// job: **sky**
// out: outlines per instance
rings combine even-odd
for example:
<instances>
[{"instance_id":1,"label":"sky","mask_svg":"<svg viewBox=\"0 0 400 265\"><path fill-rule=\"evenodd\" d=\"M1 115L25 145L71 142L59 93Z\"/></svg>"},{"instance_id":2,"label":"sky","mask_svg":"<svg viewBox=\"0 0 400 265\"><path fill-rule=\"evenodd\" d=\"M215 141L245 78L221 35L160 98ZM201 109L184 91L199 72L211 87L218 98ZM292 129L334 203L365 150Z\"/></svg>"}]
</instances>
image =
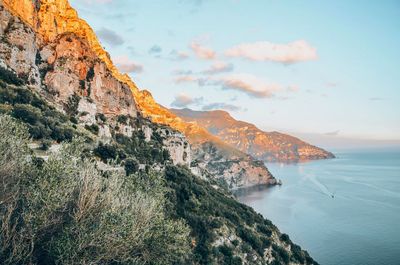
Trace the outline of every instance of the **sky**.
<instances>
[{"instance_id":1,"label":"sky","mask_svg":"<svg viewBox=\"0 0 400 265\"><path fill-rule=\"evenodd\" d=\"M217 0L70 0L71 4L96 32L101 42L120 71L128 73L141 89L148 89L157 101L167 107L201 110L223 109L229 111L235 118L253 123L261 129L269 131L276 130L293 134L321 136L325 139L342 138L382 141L400 141L400 1L381 1L341 0L335 1Z\"/></svg>"}]
</instances>

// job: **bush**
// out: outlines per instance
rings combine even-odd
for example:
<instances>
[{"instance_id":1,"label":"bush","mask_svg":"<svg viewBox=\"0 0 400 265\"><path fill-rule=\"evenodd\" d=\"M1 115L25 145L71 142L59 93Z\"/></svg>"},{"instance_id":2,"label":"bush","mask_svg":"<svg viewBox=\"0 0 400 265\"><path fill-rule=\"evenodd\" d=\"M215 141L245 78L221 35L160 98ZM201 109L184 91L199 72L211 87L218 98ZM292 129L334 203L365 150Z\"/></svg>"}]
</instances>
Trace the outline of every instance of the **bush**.
<instances>
[{"instance_id":1,"label":"bush","mask_svg":"<svg viewBox=\"0 0 400 265\"><path fill-rule=\"evenodd\" d=\"M99 131L99 126L97 124L94 124L90 125L85 125L85 129L86 129L92 133L96 135L98 135Z\"/></svg>"},{"instance_id":2,"label":"bush","mask_svg":"<svg viewBox=\"0 0 400 265\"><path fill-rule=\"evenodd\" d=\"M124 161L124 166L126 174L126 175L130 175L139 171L139 164L137 160L130 158L129 158Z\"/></svg>"},{"instance_id":3,"label":"bush","mask_svg":"<svg viewBox=\"0 0 400 265\"><path fill-rule=\"evenodd\" d=\"M39 149L45 151L47 151L51 146L51 140L50 140L45 139L41 141Z\"/></svg>"},{"instance_id":4,"label":"bush","mask_svg":"<svg viewBox=\"0 0 400 265\"><path fill-rule=\"evenodd\" d=\"M24 81L20 78L13 72L9 70L2 67L0 67L0 79L3 80L8 83L16 85L20 85L24 84Z\"/></svg>"},{"instance_id":5,"label":"bush","mask_svg":"<svg viewBox=\"0 0 400 265\"><path fill-rule=\"evenodd\" d=\"M0 205L0 223L2 230L0 237L0 264L8 265L15 264L58 264L62 265L95 264L182 264L190 253L189 242L189 230L181 221L168 218L164 213L166 190L159 176L154 174L127 178L116 173L110 174L108 178L104 178L91 158L81 158L83 149L82 140L75 140L69 144L64 144L60 152L49 157L48 161L42 161L40 167L30 162L36 159L25 159L31 155L27 147L28 139L27 128L19 125L9 117L0 116L0 168L2 180L13 185L2 186Z\"/></svg>"},{"instance_id":6,"label":"bush","mask_svg":"<svg viewBox=\"0 0 400 265\"><path fill-rule=\"evenodd\" d=\"M119 115L117 118L117 122L122 124L126 125L129 117L126 115Z\"/></svg>"},{"instance_id":7,"label":"bush","mask_svg":"<svg viewBox=\"0 0 400 265\"><path fill-rule=\"evenodd\" d=\"M36 124L40 117L41 111L37 108L30 105L24 104L16 104L12 112L12 116L23 121L28 123L32 125Z\"/></svg>"},{"instance_id":8,"label":"bush","mask_svg":"<svg viewBox=\"0 0 400 265\"><path fill-rule=\"evenodd\" d=\"M96 119L101 121L101 122L105 123L107 120L106 116L102 113L97 113L96 115Z\"/></svg>"},{"instance_id":9,"label":"bush","mask_svg":"<svg viewBox=\"0 0 400 265\"><path fill-rule=\"evenodd\" d=\"M117 154L118 154L116 146L108 144L104 144L100 142L98 146L94 149L94 154L100 158L102 159L102 161L106 163L109 160L113 160L117 158Z\"/></svg>"}]
</instances>

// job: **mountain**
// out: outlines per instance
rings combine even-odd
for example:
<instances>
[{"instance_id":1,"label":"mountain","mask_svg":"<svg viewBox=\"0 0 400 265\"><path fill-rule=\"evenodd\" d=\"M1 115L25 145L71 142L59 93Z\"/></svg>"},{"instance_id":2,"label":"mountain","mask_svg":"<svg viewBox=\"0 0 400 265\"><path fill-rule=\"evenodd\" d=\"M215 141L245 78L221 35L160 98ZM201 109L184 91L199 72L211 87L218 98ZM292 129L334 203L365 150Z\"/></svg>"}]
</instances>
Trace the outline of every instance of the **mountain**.
<instances>
[{"instance_id":1,"label":"mountain","mask_svg":"<svg viewBox=\"0 0 400 265\"><path fill-rule=\"evenodd\" d=\"M212 134L224 142L236 148L261 160L271 162L296 162L320 159L334 158L333 154L329 152L305 142L295 137L277 132L266 132L259 129L252 124L234 119L228 112L219 110L213 111L195 111L187 109L171 109L169 110L187 122L195 123L207 129Z\"/></svg>"},{"instance_id":2,"label":"mountain","mask_svg":"<svg viewBox=\"0 0 400 265\"><path fill-rule=\"evenodd\" d=\"M148 91L139 91L129 77L118 72L87 23L79 18L66 0L1 0L0 5L0 179L0 265L26 264L38 265L51 264L282 264L317 264L312 258L269 221L249 207L237 202L221 180L225 180L230 187L273 183L274 179L260 162L224 143L198 125L186 122L156 103Z\"/></svg>"},{"instance_id":3,"label":"mountain","mask_svg":"<svg viewBox=\"0 0 400 265\"><path fill-rule=\"evenodd\" d=\"M87 114L81 120L90 126L95 120L96 113L103 113L107 116L127 115L134 117L141 115L149 118L154 122L171 127L185 134L191 144L189 149L178 153L185 156L184 163L193 168L192 172L200 176L217 178L232 188L243 187L262 184L267 185L275 184L276 181L264 164L248 155L226 144L200 126L188 123L178 117L167 109L156 103L148 90L139 90L129 76L118 71L107 52L103 49L94 32L86 22L78 17L77 13L66 0L57 1L49 0L36 1L26 0L13 1L9 0L4 0L3 5L16 17L24 22L29 27L23 27L15 21L15 17L8 17L4 14L2 32L3 40L0 45L1 63L14 71L38 91L43 94L47 94L50 99L60 106L64 107L79 97L77 101L78 112ZM132 131L131 127L127 125L120 129ZM105 128L100 131L104 133L110 132L110 128Z\"/></svg>"}]
</instances>

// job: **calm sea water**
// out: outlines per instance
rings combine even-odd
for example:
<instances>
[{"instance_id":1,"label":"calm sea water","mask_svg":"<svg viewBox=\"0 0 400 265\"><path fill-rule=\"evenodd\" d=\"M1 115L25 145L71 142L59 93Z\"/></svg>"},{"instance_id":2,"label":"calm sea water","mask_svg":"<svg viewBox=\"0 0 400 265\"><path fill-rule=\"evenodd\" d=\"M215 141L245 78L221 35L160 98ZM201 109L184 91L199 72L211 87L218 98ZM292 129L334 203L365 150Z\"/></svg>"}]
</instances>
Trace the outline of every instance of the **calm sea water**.
<instances>
[{"instance_id":1,"label":"calm sea water","mask_svg":"<svg viewBox=\"0 0 400 265\"><path fill-rule=\"evenodd\" d=\"M309 252L313 258L323 265L400 265L400 150L365 150L363 151L348 151L336 152L338 159L311 162L292 165L268 164L268 168L275 176L283 181L283 186L265 189L242 192L237 199L250 206L270 220L283 232L289 234L290 238Z\"/></svg>"}]
</instances>

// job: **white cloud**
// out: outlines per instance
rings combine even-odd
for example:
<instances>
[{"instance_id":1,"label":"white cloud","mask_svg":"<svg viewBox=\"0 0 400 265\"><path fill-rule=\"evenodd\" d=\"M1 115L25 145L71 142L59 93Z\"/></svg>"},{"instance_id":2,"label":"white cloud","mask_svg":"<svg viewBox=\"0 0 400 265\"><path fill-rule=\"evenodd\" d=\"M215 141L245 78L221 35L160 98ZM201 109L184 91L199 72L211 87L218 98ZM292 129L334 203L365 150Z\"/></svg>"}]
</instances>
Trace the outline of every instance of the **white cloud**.
<instances>
[{"instance_id":1,"label":"white cloud","mask_svg":"<svg viewBox=\"0 0 400 265\"><path fill-rule=\"evenodd\" d=\"M183 51L172 50L169 55L169 58L173 60L183 60L188 58L189 56L189 54L187 52Z\"/></svg>"},{"instance_id":2,"label":"white cloud","mask_svg":"<svg viewBox=\"0 0 400 265\"><path fill-rule=\"evenodd\" d=\"M246 93L250 96L255 97L259 97L263 98L268 97L272 97L276 91L282 90L280 85L268 82L250 74L233 74L226 76L222 77L219 81L221 84L223 89L228 89L235 90Z\"/></svg>"},{"instance_id":3,"label":"white cloud","mask_svg":"<svg viewBox=\"0 0 400 265\"><path fill-rule=\"evenodd\" d=\"M268 82L253 75L249 74L231 74L220 77L210 76L199 78L192 75L185 75L177 77L175 80L176 83L192 82L196 82L200 86L218 86L225 90L234 90L242 92L252 97L256 97L261 98L272 97L277 91L281 90L281 86L274 83Z\"/></svg>"},{"instance_id":4,"label":"white cloud","mask_svg":"<svg viewBox=\"0 0 400 265\"><path fill-rule=\"evenodd\" d=\"M226 63L221 61L217 61L213 63L210 68L204 71L203 72L203 73L208 74L216 74L220 73L229 72L233 71L234 67L233 64L229 63Z\"/></svg>"},{"instance_id":5,"label":"white cloud","mask_svg":"<svg viewBox=\"0 0 400 265\"><path fill-rule=\"evenodd\" d=\"M186 94L182 93L183 94L176 95L174 100L171 104L172 107L184 108L189 106L190 105L197 105L201 104L204 100L204 98L202 97L193 98L190 96Z\"/></svg>"},{"instance_id":6,"label":"white cloud","mask_svg":"<svg viewBox=\"0 0 400 265\"><path fill-rule=\"evenodd\" d=\"M120 57L115 57L113 60L118 69L122 72L129 73L138 73L143 71L143 66L132 61L126 56L118 56Z\"/></svg>"},{"instance_id":7,"label":"white cloud","mask_svg":"<svg viewBox=\"0 0 400 265\"><path fill-rule=\"evenodd\" d=\"M240 57L256 61L272 61L284 63L293 63L301 61L305 61L314 60L318 58L316 48L309 45L306 41L302 40L298 40L287 44L276 44L269 42L265 41L261 42L249 43L240 44L229 49L225 51L225 55L231 57Z\"/></svg>"},{"instance_id":8,"label":"white cloud","mask_svg":"<svg viewBox=\"0 0 400 265\"><path fill-rule=\"evenodd\" d=\"M113 46L119 46L123 44L124 44L124 42L123 38L114 31L104 27L96 32L101 41L103 41Z\"/></svg>"},{"instance_id":9,"label":"white cloud","mask_svg":"<svg viewBox=\"0 0 400 265\"><path fill-rule=\"evenodd\" d=\"M213 110L218 110L222 109L230 111L238 111L242 110L242 108L236 105L224 103L222 102L217 102L213 103L207 104L202 107L202 110L206 111Z\"/></svg>"},{"instance_id":10,"label":"white cloud","mask_svg":"<svg viewBox=\"0 0 400 265\"><path fill-rule=\"evenodd\" d=\"M183 75L181 76L177 76L179 77L175 78L175 83L194 82L197 82L198 80L198 78L194 76L190 75Z\"/></svg>"},{"instance_id":11,"label":"white cloud","mask_svg":"<svg viewBox=\"0 0 400 265\"><path fill-rule=\"evenodd\" d=\"M205 46L203 46L199 43L195 41L193 41L190 46L190 47L196 55L198 58L210 60L210 59L214 59L216 56L216 52L210 48Z\"/></svg>"}]
</instances>

